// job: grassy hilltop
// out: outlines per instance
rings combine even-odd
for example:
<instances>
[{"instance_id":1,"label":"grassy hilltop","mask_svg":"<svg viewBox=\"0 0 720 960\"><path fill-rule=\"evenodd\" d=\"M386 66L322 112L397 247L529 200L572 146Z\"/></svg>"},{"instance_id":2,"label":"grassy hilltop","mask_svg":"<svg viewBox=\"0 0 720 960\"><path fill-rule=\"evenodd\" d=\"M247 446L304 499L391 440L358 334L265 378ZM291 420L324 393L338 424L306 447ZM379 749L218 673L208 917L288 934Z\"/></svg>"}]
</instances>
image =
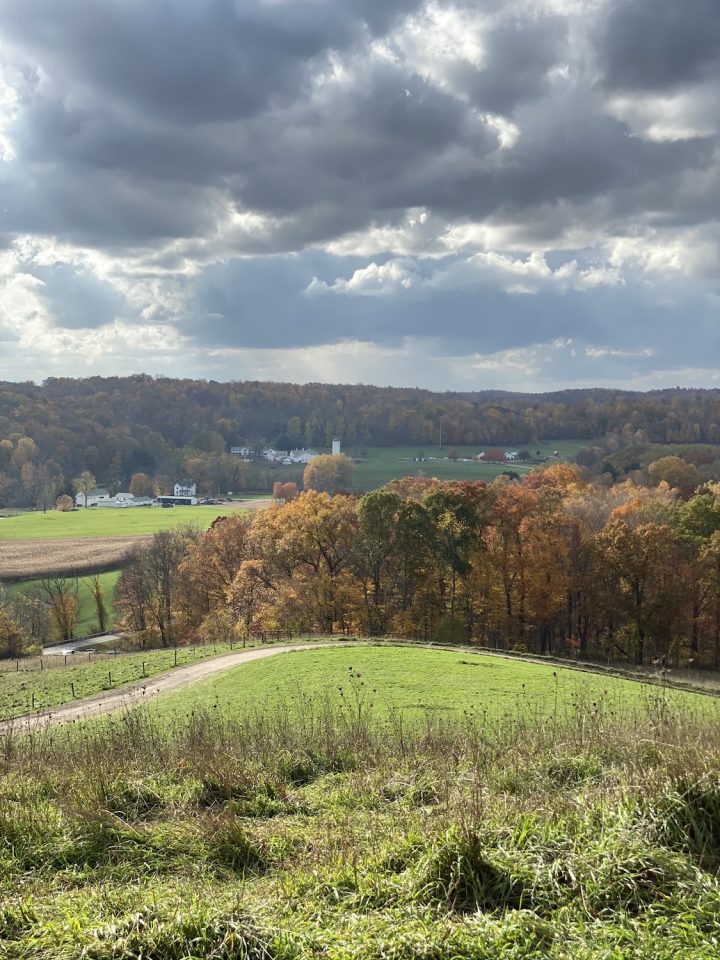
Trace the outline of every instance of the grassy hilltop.
<instances>
[{"instance_id":1,"label":"grassy hilltop","mask_svg":"<svg viewBox=\"0 0 720 960\"><path fill-rule=\"evenodd\" d=\"M246 691L246 700L228 708L219 686L199 686L191 700L156 701L158 711L138 710L96 723L5 740L0 788L0 955L13 959L68 960L82 956L101 960L208 958L402 960L603 960L712 958L720 935L720 773L717 701L617 680L610 694L606 678L554 677L551 666L509 663L516 676L470 667L458 652L356 648L288 655L230 673L223 681ZM317 657L326 658L323 670L310 671ZM290 696L272 695L272 680ZM419 700L436 709L412 710Z\"/></svg>"}]
</instances>

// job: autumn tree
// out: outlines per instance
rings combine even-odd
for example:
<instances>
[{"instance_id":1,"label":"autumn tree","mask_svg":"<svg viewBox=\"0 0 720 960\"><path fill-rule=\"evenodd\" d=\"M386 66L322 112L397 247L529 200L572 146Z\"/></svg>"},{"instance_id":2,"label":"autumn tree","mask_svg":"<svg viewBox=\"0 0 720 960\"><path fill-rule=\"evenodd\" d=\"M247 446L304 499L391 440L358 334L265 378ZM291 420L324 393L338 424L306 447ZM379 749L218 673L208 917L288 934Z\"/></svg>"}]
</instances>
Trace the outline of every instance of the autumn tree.
<instances>
[{"instance_id":1,"label":"autumn tree","mask_svg":"<svg viewBox=\"0 0 720 960\"><path fill-rule=\"evenodd\" d=\"M446 630L448 639L467 638L469 634L469 611L465 603L461 620L457 621L461 587L471 568L470 556L473 550L479 547L488 509L488 488L482 483L461 483L456 482L439 485L425 496L424 504L433 526L433 552L442 616L447 618Z\"/></svg>"},{"instance_id":2,"label":"autumn tree","mask_svg":"<svg viewBox=\"0 0 720 960\"><path fill-rule=\"evenodd\" d=\"M104 634L107 624L107 610L101 578L99 574L92 574L87 581L89 588L95 604L99 632Z\"/></svg>"},{"instance_id":3,"label":"autumn tree","mask_svg":"<svg viewBox=\"0 0 720 960\"><path fill-rule=\"evenodd\" d=\"M78 478L73 482L74 490L84 498L84 505L87 509L88 496L96 489L96 480L94 476L91 472L86 470L82 472Z\"/></svg>"},{"instance_id":4,"label":"autumn tree","mask_svg":"<svg viewBox=\"0 0 720 960\"><path fill-rule=\"evenodd\" d=\"M350 573L351 561L357 542L357 521L355 505L351 498L343 496L332 498L327 493L308 490L290 503L270 507L257 515L253 524L253 537L255 541L255 556L262 559L264 581L275 589L278 605L283 606L299 622L305 622L311 629L330 634L347 627L350 598L354 595Z\"/></svg>"},{"instance_id":5,"label":"autumn tree","mask_svg":"<svg viewBox=\"0 0 720 960\"><path fill-rule=\"evenodd\" d=\"M175 603L184 625L191 628L199 625L211 612L224 606L227 592L243 562L250 555L248 542L252 521L246 514L234 513L228 516L216 519L208 530L200 534L198 538L187 543L187 551L180 564Z\"/></svg>"},{"instance_id":6,"label":"autumn tree","mask_svg":"<svg viewBox=\"0 0 720 960\"><path fill-rule=\"evenodd\" d=\"M358 505L358 517L359 539L356 567L361 585L367 633L373 635L386 633L393 610L395 598L397 551L396 535L398 515L403 502L400 496L390 488L382 488L363 495Z\"/></svg>"},{"instance_id":7,"label":"autumn tree","mask_svg":"<svg viewBox=\"0 0 720 960\"><path fill-rule=\"evenodd\" d=\"M77 599L79 587L77 578L57 576L42 579L39 584L48 604L55 634L60 641L65 642L73 638L76 623L78 603Z\"/></svg>"},{"instance_id":8,"label":"autumn tree","mask_svg":"<svg viewBox=\"0 0 720 960\"><path fill-rule=\"evenodd\" d=\"M75 509L75 504L72 498L66 494L61 494L56 500L55 509L61 512L70 512Z\"/></svg>"},{"instance_id":9,"label":"autumn tree","mask_svg":"<svg viewBox=\"0 0 720 960\"><path fill-rule=\"evenodd\" d=\"M257 634L262 636L268 619L272 616L272 609L277 597L276 588L262 560L255 558L243 561L234 579L227 592L227 602L236 622L239 626L243 644Z\"/></svg>"},{"instance_id":10,"label":"autumn tree","mask_svg":"<svg viewBox=\"0 0 720 960\"><path fill-rule=\"evenodd\" d=\"M18 623L4 607L0 605L0 658L15 659L25 654L28 638Z\"/></svg>"},{"instance_id":11,"label":"autumn tree","mask_svg":"<svg viewBox=\"0 0 720 960\"><path fill-rule=\"evenodd\" d=\"M297 485L293 482L286 482L276 481L273 485L273 499L280 501L290 501L296 498L298 494L298 490Z\"/></svg>"},{"instance_id":12,"label":"autumn tree","mask_svg":"<svg viewBox=\"0 0 720 960\"><path fill-rule=\"evenodd\" d=\"M313 458L306 466L303 477L304 489L333 494L342 490L348 490L351 485L354 465L351 459L344 454L336 455L320 455Z\"/></svg>"},{"instance_id":13,"label":"autumn tree","mask_svg":"<svg viewBox=\"0 0 720 960\"><path fill-rule=\"evenodd\" d=\"M116 591L116 603L121 614L123 627L134 632L151 634L165 647L176 645L178 638L178 628L183 625L176 623L175 617L181 586L181 575L179 569L193 535L188 531L161 531L153 536L152 540L137 547L131 556L119 579Z\"/></svg>"},{"instance_id":14,"label":"autumn tree","mask_svg":"<svg viewBox=\"0 0 720 960\"><path fill-rule=\"evenodd\" d=\"M657 486L663 482L667 483L670 487L679 490L682 496L689 497L700 483L700 476L696 467L678 456L670 455L661 458L649 464L648 469L648 479L653 486Z\"/></svg>"},{"instance_id":15,"label":"autumn tree","mask_svg":"<svg viewBox=\"0 0 720 960\"><path fill-rule=\"evenodd\" d=\"M630 648L627 653L641 664L647 660L649 643L654 641L656 651L667 657L678 610L678 586L676 574L675 551L670 528L654 523L645 523L633 528L622 519L612 518L598 538L598 543L610 573L618 587L616 601L621 617L621 633ZM617 647L622 650L622 642Z\"/></svg>"},{"instance_id":16,"label":"autumn tree","mask_svg":"<svg viewBox=\"0 0 720 960\"><path fill-rule=\"evenodd\" d=\"M130 493L135 497L147 497L152 495L153 491L152 483L147 475L141 472L133 473L130 483Z\"/></svg>"}]
</instances>

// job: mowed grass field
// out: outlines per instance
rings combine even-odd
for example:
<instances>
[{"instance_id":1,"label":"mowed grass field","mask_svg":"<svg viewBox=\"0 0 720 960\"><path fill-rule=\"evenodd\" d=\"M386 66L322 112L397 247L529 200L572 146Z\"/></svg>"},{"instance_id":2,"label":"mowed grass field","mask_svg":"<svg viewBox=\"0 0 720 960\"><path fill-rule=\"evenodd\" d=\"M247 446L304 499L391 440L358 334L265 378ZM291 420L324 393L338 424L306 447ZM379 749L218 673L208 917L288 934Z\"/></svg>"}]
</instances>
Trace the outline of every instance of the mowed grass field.
<instances>
[{"instance_id":1,"label":"mowed grass field","mask_svg":"<svg viewBox=\"0 0 720 960\"><path fill-rule=\"evenodd\" d=\"M71 538L107 538L145 535L186 526L195 526L206 530L216 518L243 508L242 501L213 506L177 506L169 509L157 507L127 509L87 508L65 513L56 511L42 512L30 512L0 519L0 541L38 539Z\"/></svg>"},{"instance_id":2,"label":"mowed grass field","mask_svg":"<svg viewBox=\"0 0 720 960\"><path fill-rule=\"evenodd\" d=\"M322 708L329 703L335 708L368 712L381 719L400 712L408 718L469 716L478 719L520 714L544 724L550 716L576 709L584 702L590 711L596 704L644 707L661 696L668 704L689 706L720 718L720 699L607 676L468 651L354 643L347 646L285 653L235 667L153 701L149 708L160 717L174 721L207 709L237 721L256 713L299 712ZM144 679L175 667L175 650L157 650L102 659L81 652L68 658L45 657L45 669L28 672L0 671L0 721L30 712L33 701L37 711L72 701L72 683L77 700ZM177 649L177 667L231 651L229 645Z\"/></svg>"},{"instance_id":3,"label":"mowed grass field","mask_svg":"<svg viewBox=\"0 0 720 960\"><path fill-rule=\"evenodd\" d=\"M150 708L168 719L209 708L237 721L254 713L279 710L304 711L322 708L327 700L340 709L368 711L382 719L399 712L410 718L472 716L478 718L523 714L542 723L558 712L563 714L585 702L589 711L598 703L645 707L648 701L663 697L670 703L692 706L720 718L720 700L604 675L460 650L444 650L388 645L362 645L287 653L242 665L154 701Z\"/></svg>"},{"instance_id":4,"label":"mowed grass field","mask_svg":"<svg viewBox=\"0 0 720 960\"><path fill-rule=\"evenodd\" d=\"M360 447L349 449L348 454L357 460L353 477L353 489L359 491L374 489L392 480L408 476L421 476L432 477L442 480L479 480L490 482L506 470L513 470L520 475L535 468L536 464L509 462L505 464L487 464L480 462L462 463L463 458L471 458L488 447L478 446L455 446L431 447L419 445L400 447ZM515 450L526 449L534 458L540 450L540 458L550 457L549 463L572 461L579 450L589 445L591 440L546 441L538 445L499 444L494 446L504 450ZM458 461L444 460L451 448L458 452ZM423 462L414 461L417 456L425 458Z\"/></svg>"},{"instance_id":5,"label":"mowed grass field","mask_svg":"<svg viewBox=\"0 0 720 960\"><path fill-rule=\"evenodd\" d=\"M78 591L77 598L78 604L76 626L74 633L76 638L84 637L98 632L97 608L95 600L91 592L91 583L86 577L80 576L78 580ZM116 616L113 607L115 588L121 572L116 570L103 573L99 575L107 614L106 629L111 631L114 627ZM41 596L43 595L38 581L28 580L9 585L5 588L8 594L36 592Z\"/></svg>"}]
</instances>

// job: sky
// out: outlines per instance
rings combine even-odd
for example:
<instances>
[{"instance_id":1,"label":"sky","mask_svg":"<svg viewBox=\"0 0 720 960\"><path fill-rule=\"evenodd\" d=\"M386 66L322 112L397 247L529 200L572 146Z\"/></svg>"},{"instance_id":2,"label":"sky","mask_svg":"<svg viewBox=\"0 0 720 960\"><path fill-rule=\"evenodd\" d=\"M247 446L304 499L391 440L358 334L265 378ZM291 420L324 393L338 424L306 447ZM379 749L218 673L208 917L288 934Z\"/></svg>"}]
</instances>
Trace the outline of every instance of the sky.
<instances>
[{"instance_id":1,"label":"sky","mask_svg":"<svg viewBox=\"0 0 720 960\"><path fill-rule=\"evenodd\" d=\"M514 389L542 391L596 385L648 389L673 386L720 386L720 2L707 0L481 0L454 3L394 0L4 0L0 5L0 379L39 381L47 377L142 373L223 380L367 383L449 390Z\"/></svg>"}]
</instances>

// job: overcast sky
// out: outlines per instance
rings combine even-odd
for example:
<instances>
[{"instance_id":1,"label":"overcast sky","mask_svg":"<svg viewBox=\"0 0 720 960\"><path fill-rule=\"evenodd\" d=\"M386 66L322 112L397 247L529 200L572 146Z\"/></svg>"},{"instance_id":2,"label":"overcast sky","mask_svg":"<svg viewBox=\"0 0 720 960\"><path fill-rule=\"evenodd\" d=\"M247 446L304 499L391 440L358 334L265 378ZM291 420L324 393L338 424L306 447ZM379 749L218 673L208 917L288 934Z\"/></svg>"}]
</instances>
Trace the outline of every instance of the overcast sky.
<instances>
[{"instance_id":1,"label":"overcast sky","mask_svg":"<svg viewBox=\"0 0 720 960\"><path fill-rule=\"evenodd\" d=\"M720 386L720 2L711 0L482 0L458 4L394 0L3 0L0 4L0 380L140 372L176 376L415 385L441 389L554 389L566 386Z\"/></svg>"}]
</instances>

